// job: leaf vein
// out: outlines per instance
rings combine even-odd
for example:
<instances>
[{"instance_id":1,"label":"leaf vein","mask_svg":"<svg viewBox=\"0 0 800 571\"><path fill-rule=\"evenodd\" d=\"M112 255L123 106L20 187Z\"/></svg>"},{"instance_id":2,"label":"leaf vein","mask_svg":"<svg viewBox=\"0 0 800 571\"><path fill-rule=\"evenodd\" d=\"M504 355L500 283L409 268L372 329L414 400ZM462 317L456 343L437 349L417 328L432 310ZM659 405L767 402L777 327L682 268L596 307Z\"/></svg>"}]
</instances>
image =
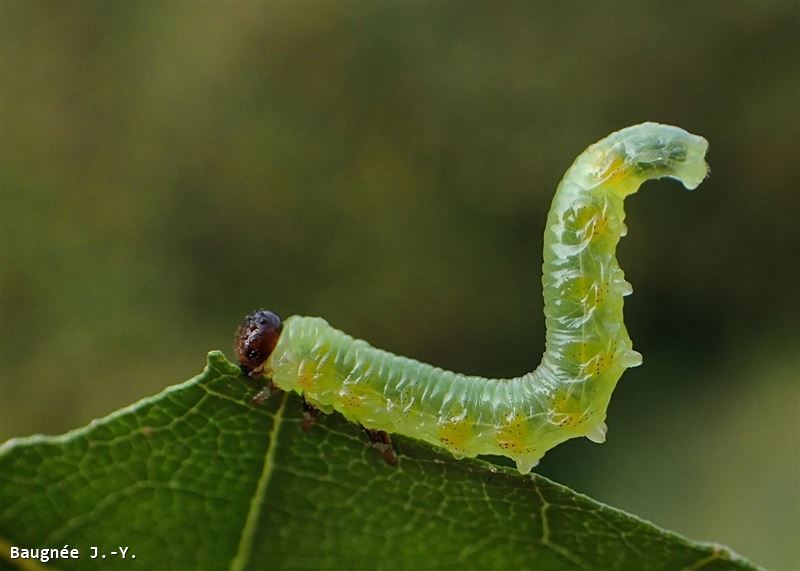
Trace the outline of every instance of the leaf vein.
<instances>
[{"instance_id":1,"label":"leaf vein","mask_svg":"<svg viewBox=\"0 0 800 571\"><path fill-rule=\"evenodd\" d=\"M266 490L270 482L275 466L275 457L278 446L277 441L284 419L284 413L287 401L286 393L283 393L280 405L274 415L273 426L268 436L269 442L262 471L258 481L256 489L251 501L250 508L247 515L237 551L231 563L230 571L241 571L248 565L260 514L263 507Z\"/></svg>"}]
</instances>

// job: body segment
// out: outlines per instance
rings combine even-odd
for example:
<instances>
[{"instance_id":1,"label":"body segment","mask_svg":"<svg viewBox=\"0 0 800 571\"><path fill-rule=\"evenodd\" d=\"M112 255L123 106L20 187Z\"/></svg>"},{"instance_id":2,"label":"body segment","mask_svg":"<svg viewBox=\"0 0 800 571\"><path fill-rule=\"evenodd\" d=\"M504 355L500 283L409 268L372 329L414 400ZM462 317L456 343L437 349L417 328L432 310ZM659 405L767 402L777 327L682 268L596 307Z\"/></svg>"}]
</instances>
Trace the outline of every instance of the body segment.
<instances>
[{"instance_id":1,"label":"body segment","mask_svg":"<svg viewBox=\"0 0 800 571\"><path fill-rule=\"evenodd\" d=\"M597 442L604 441L606 411L611 394L624 369L641 364L641 356L633 350L623 320L623 297L632 291L615 258L616 243L625 233L623 201L646 180L665 177L677 178L689 189L695 188L707 175L706 140L675 127L647 123L620 130L586 149L571 166L556 190L545 229L543 277L546 347L541 364L534 371L514 379L489 379L450 372L378 349L337 330L318 317L289 317L265 366L277 388L299 392L311 404L327 413L335 410L370 429L409 435L446 448L457 457L496 453L514 459L520 472L527 473L549 449L569 438L585 436Z\"/></svg>"}]
</instances>

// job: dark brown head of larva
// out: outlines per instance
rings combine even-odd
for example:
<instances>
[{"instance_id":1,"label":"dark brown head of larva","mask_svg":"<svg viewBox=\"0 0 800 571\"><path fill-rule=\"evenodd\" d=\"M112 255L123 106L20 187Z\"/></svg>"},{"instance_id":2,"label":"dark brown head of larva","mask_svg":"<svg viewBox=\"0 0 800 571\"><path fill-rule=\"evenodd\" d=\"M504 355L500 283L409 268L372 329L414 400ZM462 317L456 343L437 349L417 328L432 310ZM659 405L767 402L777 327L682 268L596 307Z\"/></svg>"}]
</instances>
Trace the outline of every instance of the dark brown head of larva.
<instances>
[{"instance_id":1,"label":"dark brown head of larva","mask_svg":"<svg viewBox=\"0 0 800 571\"><path fill-rule=\"evenodd\" d=\"M247 316L242 324L237 330L234 347L240 368L245 374L253 375L261 372L263 365L271 354L276 345L282 329L282 323L280 317L274 313L262 309L254 312Z\"/></svg>"}]
</instances>

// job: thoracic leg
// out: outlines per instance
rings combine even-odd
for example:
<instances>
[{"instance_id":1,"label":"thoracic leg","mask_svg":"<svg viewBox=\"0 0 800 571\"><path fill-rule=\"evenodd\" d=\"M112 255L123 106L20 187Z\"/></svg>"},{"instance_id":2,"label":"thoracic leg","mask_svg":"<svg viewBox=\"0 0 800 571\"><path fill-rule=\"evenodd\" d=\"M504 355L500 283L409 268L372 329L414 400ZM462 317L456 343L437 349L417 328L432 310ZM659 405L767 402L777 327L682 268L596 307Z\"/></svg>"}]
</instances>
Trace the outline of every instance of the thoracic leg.
<instances>
[{"instance_id":1,"label":"thoracic leg","mask_svg":"<svg viewBox=\"0 0 800 571\"><path fill-rule=\"evenodd\" d=\"M397 464L397 455L394 449L390 436L387 432L379 430L372 430L368 429L362 425L363 430L367 433L371 446L379 451L382 455L387 464L394 466Z\"/></svg>"},{"instance_id":2,"label":"thoracic leg","mask_svg":"<svg viewBox=\"0 0 800 571\"><path fill-rule=\"evenodd\" d=\"M261 405L269 399L273 395L280 390L272 381L271 379L266 379L264 384L260 390L252 399L252 403L256 405Z\"/></svg>"},{"instance_id":3,"label":"thoracic leg","mask_svg":"<svg viewBox=\"0 0 800 571\"><path fill-rule=\"evenodd\" d=\"M301 427L301 429L305 432L309 431L315 422L316 421L316 417L320 414L320 410L314 407L308 403L303 396L303 421Z\"/></svg>"}]
</instances>

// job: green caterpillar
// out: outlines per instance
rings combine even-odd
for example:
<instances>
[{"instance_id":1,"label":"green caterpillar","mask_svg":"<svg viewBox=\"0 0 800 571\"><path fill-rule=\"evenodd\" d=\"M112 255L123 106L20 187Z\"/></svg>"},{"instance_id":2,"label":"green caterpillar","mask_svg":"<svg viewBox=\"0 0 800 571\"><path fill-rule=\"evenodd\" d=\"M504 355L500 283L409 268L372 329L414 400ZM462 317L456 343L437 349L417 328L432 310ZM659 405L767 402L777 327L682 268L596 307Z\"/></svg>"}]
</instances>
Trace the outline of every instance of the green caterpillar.
<instances>
[{"instance_id":1,"label":"green caterpillar","mask_svg":"<svg viewBox=\"0 0 800 571\"><path fill-rule=\"evenodd\" d=\"M242 370L254 376L265 375L279 389L300 393L310 405L327 413L334 410L369 429L407 435L446 448L457 458L487 454L504 455L514 460L520 473L528 473L549 449L570 438L584 436L597 443L605 441L605 416L611 394L625 369L641 364L641 355L634 351L623 320L623 297L633 291L614 257L617 243L625 233L623 201L646 180L668 177L680 180L687 189L695 189L707 175L707 140L676 127L646 122L614 133L587 148L567 171L557 189L547 219L544 241L543 287L546 322L546 347L541 364L532 372L513 379L491 379L458 374L380 350L333 328L321 318L292 316L282 324L276 315L262 310L247 317L238 334L237 351Z\"/></svg>"}]
</instances>

